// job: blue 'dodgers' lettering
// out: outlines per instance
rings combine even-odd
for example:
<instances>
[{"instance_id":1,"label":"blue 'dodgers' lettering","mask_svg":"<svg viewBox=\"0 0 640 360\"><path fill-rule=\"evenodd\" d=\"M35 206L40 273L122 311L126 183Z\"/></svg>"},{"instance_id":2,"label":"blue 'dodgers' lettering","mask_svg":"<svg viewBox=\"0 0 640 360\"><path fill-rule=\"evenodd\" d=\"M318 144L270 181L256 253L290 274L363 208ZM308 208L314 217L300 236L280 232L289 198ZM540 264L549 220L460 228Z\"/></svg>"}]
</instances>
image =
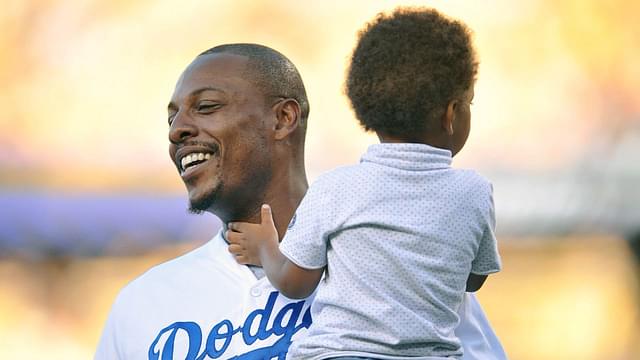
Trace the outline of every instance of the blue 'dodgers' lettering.
<instances>
[{"instance_id":1,"label":"blue 'dodgers' lettering","mask_svg":"<svg viewBox=\"0 0 640 360\"><path fill-rule=\"evenodd\" d=\"M194 322L176 322L160 331L160 333L151 346L148 354L150 359L173 360L173 355L175 339L177 332L181 330L185 331L187 333L189 340L189 345L186 359L196 359L196 356L200 347L202 334L200 327ZM162 358L159 357L159 353L155 349L157 344L160 339L161 335L168 332L169 336L162 349Z\"/></svg>"},{"instance_id":2,"label":"blue 'dodgers' lettering","mask_svg":"<svg viewBox=\"0 0 640 360\"><path fill-rule=\"evenodd\" d=\"M241 338L246 345L252 345L258 340L265 340L272 336L281 337L270 346L255 349L243 354L232 357L228 360L256 360L273 359L284 360L294 334L304 328L309 328L312 321L310 307L305 311L299 324L297 324L304 307L304 300L287 304L276 313L270 328L268 326L272 317L274 306L279 293L274 291L269 296L264 309L257 309L249 314L242 325L235 328L233 322L226 319L216 324L208 334L204 349L201 349L202 343L202 330L196 322L176 322L162 329L150 346L148 353L149 360L173 360L175 340L178 333L184 333L188 339L188 348L185 360L217 359L223 356L236 334L241 333ZM255 321L259 321L256 333L252 335L251 328ZM163 335L167 335L163 346L159 344Z\"/></svg>"},{"instance_id":3,"label":"blue 'dodgers' lettering","mask_svg":"<svg viewBox=\"0 0 640 360\"><path fill-rule=\"evenodd\" d=\"M230 344L234 333L233 324L228 320L224 320L219 323L215 325L209 334L206 345L205 352L208 356L214 359L220 357L226 350ZM215 341L219 339L225 339L223 344L218 350L216 347Z\"/></svg>"}]
</instances>

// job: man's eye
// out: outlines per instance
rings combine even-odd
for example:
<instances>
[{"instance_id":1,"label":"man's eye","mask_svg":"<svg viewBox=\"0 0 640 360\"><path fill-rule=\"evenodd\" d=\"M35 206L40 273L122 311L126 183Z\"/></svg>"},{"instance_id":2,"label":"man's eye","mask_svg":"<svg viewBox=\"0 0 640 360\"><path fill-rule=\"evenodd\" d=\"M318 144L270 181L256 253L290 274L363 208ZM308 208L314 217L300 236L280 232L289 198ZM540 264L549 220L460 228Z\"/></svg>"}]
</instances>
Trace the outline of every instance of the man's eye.
<instances>
[{"instance_id":1,"label":"man's eye","mask_svg":"<svg viewBox=\"0 0 640 360\"><path fill-rule=\"evenodd\" d=\"M220 104L214 103L202 103L197 106L197 111L200 112L204 112L206 113L214 111L220 108L221 106Z\"/></svg>"},{"instance_id":2,"label":"man's eye","mask_svg":"<svg viewBox=\"0 0 640 360\"><path fill-rule=\"evenodd\" d=\"M169 114L168 118L168 122L169 126L171 126L173 122L175 116L175 112L174 114Z\"/></svg>"}]
</instances>

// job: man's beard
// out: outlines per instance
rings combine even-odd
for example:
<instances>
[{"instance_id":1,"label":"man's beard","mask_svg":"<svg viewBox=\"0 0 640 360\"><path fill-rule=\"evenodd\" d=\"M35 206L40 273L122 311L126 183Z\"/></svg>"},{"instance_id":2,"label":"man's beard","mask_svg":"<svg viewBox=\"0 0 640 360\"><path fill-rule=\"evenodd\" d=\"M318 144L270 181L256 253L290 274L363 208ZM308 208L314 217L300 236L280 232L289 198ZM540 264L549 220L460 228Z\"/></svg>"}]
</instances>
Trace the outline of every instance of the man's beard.
<instances>
[{"instance_id":1,"label":"man's beard","mask_svg":"<svg viewBox=\"0 0 640 360\"><path fill-rule=\"evenodd\" d=\"M222 184L220 184L213 188L207 193L203 196L202 196L197 200L189 200L189 210L188 208L189 213L199 215L210 209L214 205L217 200L217 196L223 188Z\"/></svg>"}]
</instances>

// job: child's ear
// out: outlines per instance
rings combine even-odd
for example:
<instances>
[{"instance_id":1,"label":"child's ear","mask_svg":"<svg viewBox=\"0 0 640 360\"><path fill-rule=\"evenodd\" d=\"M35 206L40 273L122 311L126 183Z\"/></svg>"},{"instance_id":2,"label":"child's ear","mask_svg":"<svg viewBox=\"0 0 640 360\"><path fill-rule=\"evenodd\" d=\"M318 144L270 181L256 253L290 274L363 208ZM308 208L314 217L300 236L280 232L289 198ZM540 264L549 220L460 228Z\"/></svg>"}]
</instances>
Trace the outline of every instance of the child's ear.
<instances>
[{"instance_id":1,"label":"child's ear","mask_svg":"<svg viewBox=\"0 0 640 360\"><path fill-rule=\"evenodd\" d=\"M294 98L281 99L276 105L274 110L276 115L275 134L275 140L282 140L289 136L299 125L301 113L300 105Z\"/></svg>"},{"instance_id":2,"label":"child's ear","mask_svg":"<svg viewBox=\"0 0 640 360\"><path fill-rule=\"evenodd\" d=\"M451 136L454 132L453 124L454 124L456 116L456 112L458 104L458 100L452 100L448 104L444 115L442 119L442 126L446 133Z\"/></svg>"}]
</instances>

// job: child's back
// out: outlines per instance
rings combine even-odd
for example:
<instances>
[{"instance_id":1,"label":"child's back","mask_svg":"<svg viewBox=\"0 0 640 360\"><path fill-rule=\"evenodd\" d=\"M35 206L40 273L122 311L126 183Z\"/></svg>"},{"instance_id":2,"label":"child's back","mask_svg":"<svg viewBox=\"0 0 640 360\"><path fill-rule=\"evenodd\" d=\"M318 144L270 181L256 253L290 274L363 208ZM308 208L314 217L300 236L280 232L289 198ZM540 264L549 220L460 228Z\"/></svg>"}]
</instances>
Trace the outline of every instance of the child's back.
<instances>
[{"instance_id":1,"label":"child's back","mask_svg":"<svg viewBox=\"0 0 640 360\"><path fill-rule=\"evenodd\" d=\"M384 354L400 357L461 355L460 345L453 332L458 322L456 311L462 300L469 273L488 274L499 269L492 226L494 221L490 185L473 171L451 169L451 152L422 144L379 144L371 146L360 164L335 170L321 177L313 184L296 213L296 220L289 229L280 247L284 255L302 268L329 268L313 306L314 323L307 337L293 344L290 353L291 358L311 359L338 356L378 356ZM289 238L306 240L289 242Z\"/></svg>"}]
</instances>

